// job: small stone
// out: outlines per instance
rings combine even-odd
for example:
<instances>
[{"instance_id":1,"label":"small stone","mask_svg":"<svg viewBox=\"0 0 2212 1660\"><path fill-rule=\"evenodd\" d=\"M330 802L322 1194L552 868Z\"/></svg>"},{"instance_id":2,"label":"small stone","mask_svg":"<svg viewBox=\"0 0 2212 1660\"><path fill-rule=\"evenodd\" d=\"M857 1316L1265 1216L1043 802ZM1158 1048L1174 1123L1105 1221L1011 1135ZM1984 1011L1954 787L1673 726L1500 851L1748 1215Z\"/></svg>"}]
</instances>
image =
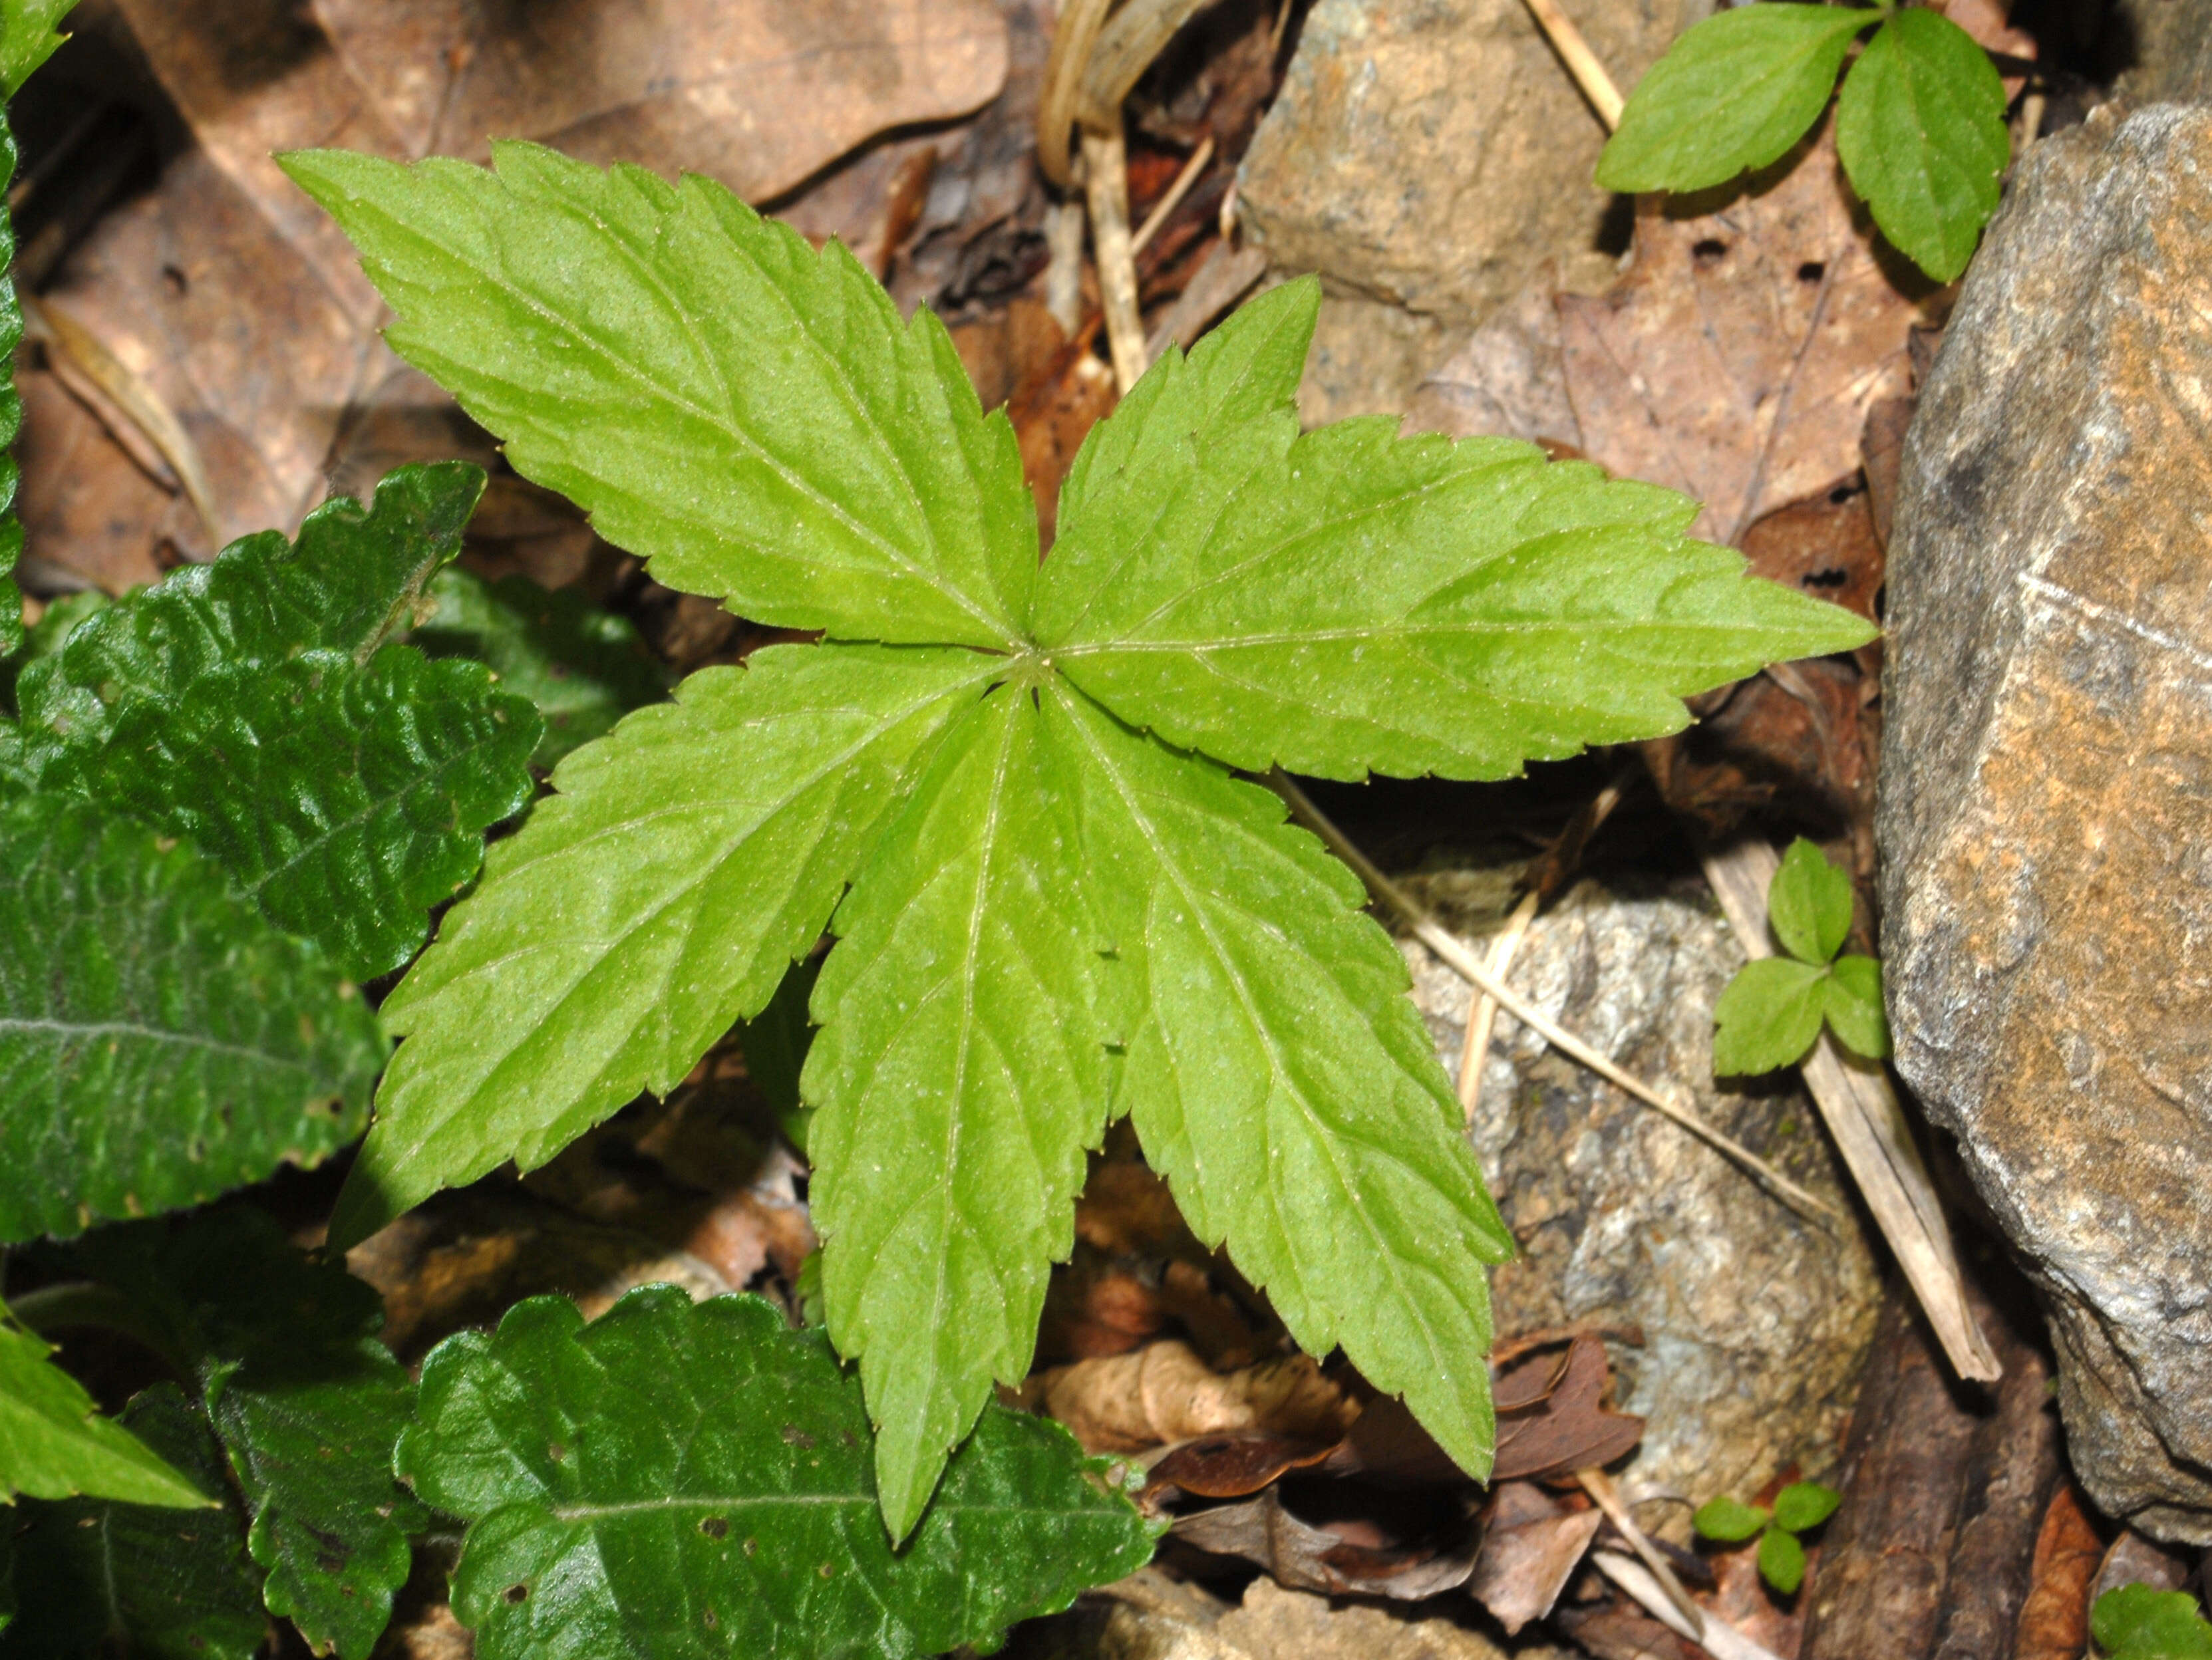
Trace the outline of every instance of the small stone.
<instances>
[{"instance_id":1,"label":"small stone","mask_svg":"<svg viewBox=\"0 0 2212 1660\"><path fill-rule=\"evenodd\" d=\"M1955 1133L1969 1173L2042 1292L2056 1344L2071 1462L2100 1508L2160 1537L2212 1544L2212 110L2102 106L2084 124L2043 141L2019 169L1966 281L1906 440L1888 568L1888 647L1877 837L1881 856L1885 963L1899 1066L1936 1121Z\"/></svg>"},{"instance_id":2,"label":"small stone","mask_svg":"<svg viewBox=\"0 0 2212 1660\"><path fill-rule=\"evenodd\" d=\"M1471 328L1522 289L1547 261L1587 259L1606 233L1615 199L1592 181L1605 130L1519 0L1319 0L1307 16L1280 94L1259 129L1239 175L1238 206L1251 234L1283 270L1319 270L1333 285ZM1631 88L1699 8L1695 0L1588 0L1572 9L1577 23L1620 88Z\"/></svg>"},{"instance_id":3,"label":"small stone","mask_svg":"<svg viewBox=\"0 0 2212 1660\"><path fill-rule=\"evenodd\" d=\"M1573 1324L1643 1329L1643 1346L1610 1341L1620 1409L1646 1418L1645 1439L1623 1478L1702 1501L1722 1493L1747 1494L1791 1463L1815 1476L1832 1464L1882 1299L1875 1257L1854 1220L1838 1235L1802 1216L1702 1141L1551 1049L1509 1015L1499 1015L1472 1130L1479 1162L1522 1254L1492 1274L1497 1330L1501 1336ZM1507 978L1513 989L1625 1068L1656 1084L1848 1215L1855 1213L1817 1111L1788 1075L1724 1091L1711 1076L1712 1004L1745 958L1699 878L1625 871L1583 879L1534 922ZM1442 854L1403 883L1480 953L1511 902L1516 862ZM1456 1071L1471 997L1466 983L1408 941L1415 992L1449 1073Z\"/></svg>"}]
</instances>

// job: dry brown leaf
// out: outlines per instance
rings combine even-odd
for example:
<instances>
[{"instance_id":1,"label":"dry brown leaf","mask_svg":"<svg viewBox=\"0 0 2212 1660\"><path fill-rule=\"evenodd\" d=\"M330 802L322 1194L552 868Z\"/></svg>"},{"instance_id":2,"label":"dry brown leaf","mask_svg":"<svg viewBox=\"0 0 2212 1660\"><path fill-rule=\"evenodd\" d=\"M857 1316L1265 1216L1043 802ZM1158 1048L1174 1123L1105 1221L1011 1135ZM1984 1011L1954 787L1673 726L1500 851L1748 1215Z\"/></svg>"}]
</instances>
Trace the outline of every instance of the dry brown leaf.
<instances>
[{"instance_id":1,"label":"dry brown leaf","mask_svg":"<svg viewBox=\"0 0 2212 1660\"><path fill-rule=\"evenodd\" d=\"M2015 1627L2014 1660L2078 1660L2088 1640L2089 1591L2104 1555L2104 1543L2091 1517L2070 1481L2062 1480L2045 1513L2034 1548L2028 1590Z\"/></svg>"},{"instance_id":2,"label":"dry brown leaf","mask_svg":"<svg viewBox=\"0 0 2212 1660\"><path fill-rule=\"evenodd\" d=\"M1215 1372L1183 1342L1169 1338L1125 1354L1075 1363L1032 1377L1024 1390L1094 1452L1127 1452L1228 1432L1265 1431L1331 1445L1342 1439L1358 1410L1342 1389L1325 1378L1310 1356L1297 1355L1226 1373Z\"/></svg>"},{"instance_id":3,"label":"dry brown leaf","mask_svg":"<svg viewBox=\"0 0 2212 1660\"><path fill-rule=\"evenodd\" d=\"M1610 1384L1610 1369L1602 1342L1587 1336L1574 1338L1563 1360L1535 1356L1501 1376L1498 1386L1499 1421L1493 1481L1556 1475L1608 1463L1632 1450L1642 1438L1644 1420L1612 1410L1603 1401ZM1523 1408L1521 1372L1538 1367L1549 1374L1543 1397Z\"/></svg>"},{"instance_id":4,"label":"dry brown leaf","mask_svg":"<svg viewBox=\"0 0 2212 1660\"><path fill-rule=\"evenodd\" d=\"M1503 1483L1495 1493L1482 1545L1466 1589L1498 1620L1509 1635L1516 1635L1528 1623L1548 1615L1605 1519L1602 1512L1592 1507L1569 1508L1528 1481Z\"/></svg>"},{"instance_id":5,"label":"dry brown leaf","mask_svg":"<svg viewBox=\"0 0 2212 1660\"><path fill-rule=\"evenodd\" d=\"M95 417L48 372L24 368L15 379L24 406L24 422L16 452L21 472L19 509L25 526L25 546L20 574L28 591L51 592L87 583L112 595L159 580L162 570L155 559L155 547L173 520L177 533L189 535L197 515L177 496L150 478L111 437Z\"/></svg>"},{"instance_id":6,"label":"dry brown leaf","mask_svg":"<svg viewBox=\"0 0 2212 1660\"><path fill-rule=\"evenodd\" d=\"M1918 313L1915 299L1898 288L1853 214L1826 126L1814 142L1756 178L1753 187L1705 213L1691 212L1711 197L1648 199L1638 214L1632 265L1611 291L1599 299L1564 294L1559 300L1567 387L1585 451L1616 473L1679 489L1705 503L1694 534L1726 542L1772 508L1810 496L1856 470L1867 410L1875 400L1909 391L1905 336Z\"/></svg>"},{"instance_id":7,"label":"dry brown leaf","mask_svg":"<svg viewBox=\"0 0 2212 1660\"><path fill-rule=\"evenodd\" d=\"M1463 1537L1442 1543L1396 1544L1358 1536L1373 1531L1358 1524L1317 1528L1288 1512L1276 1490L1270 1487L1254 1500L1196 1512L1176 1518L1173 1536L1203 1550L1242 1557L1261 1566L1279 1584L1332 1595L1364 1595L1404 1601L1424 1600L1464 1584L1474 1567L1477 1549Z\"/></svg>"},{"instance_id":8,"label":"dry brown leaf","mask_svg":"<svg viewBox=\"0 0 2212 1660\"><path fill-rule=\"evenodd\" d=\"M1311 1467L1328 1457L1330 1447L1308 1440L1261 1433L1205 1437L1175 1446L1148 1470L1144 1501L1150 1508L1170 1501L1179 1493L1209 1499L1239 1498L1261 1491L1292 1470Z\"/></svg>"},{"instance_id":9,"label":"dry brown leaf","mask_svg":"<svg viewBox=\"0 0 2212 1660\"><path fill-rule=\"evenodd\" d=\"M1081 1361L1121 1354L1139 1348L1159 1336L1167 1317L1158 1288L1127 1269L1103 1264L1085 1248L1069 1265L1054 1274L1048 1286L1036 1348L1041 1359Z\"/></svg>"},{"instance_id":10,"label":"dry brown leaf","mask_svg":"<svg viewBox=\"0 0 2212 1660\"><path fill-rule=\"evenodd\" d=\"M752 201L779 196L873 135L890 128L963 116L996 96L1007 76L1007 28L991 0L602 0L553 6L496 0L313 0L313 12L341 59L387 118L404 154L482 155L490 137L531 137L597 163L628 160L671 174L680 169L707 173Z\"/></svg>"}]
</instances>

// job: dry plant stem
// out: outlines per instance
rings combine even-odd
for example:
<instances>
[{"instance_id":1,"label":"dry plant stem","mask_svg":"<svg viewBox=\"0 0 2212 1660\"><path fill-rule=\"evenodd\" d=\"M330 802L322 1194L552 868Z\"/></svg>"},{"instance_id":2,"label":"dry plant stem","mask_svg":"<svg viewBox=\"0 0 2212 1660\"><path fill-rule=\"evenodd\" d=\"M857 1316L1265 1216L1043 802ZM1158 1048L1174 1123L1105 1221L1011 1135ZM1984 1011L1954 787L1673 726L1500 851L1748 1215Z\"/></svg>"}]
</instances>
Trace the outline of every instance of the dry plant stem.
<instances>
[{"instance_id":1,"label":"dry plant stem","mask_svg":"<svg viewBox=\"0 0 2212 1660\"><path fill-rule=\"evenodd\" d=\"M1625 1538L1686 1625L1693 1639L1701 1638L1706 1624L1704 1612L1690 1598L1673 1571L1632 1516L1610 1479L1601 1469L1589 1468L1576 1471L1576 1479Z\"/></svg>"},{"instance_id":2,"label":"dry plant stem","mask_svg":"<svg viewBox=\"0 0 2212 1660\"><path fill-rule=\"evenodd\" d=\"M1085 212L1080 202L1071 200L1052 204L1046 212L1045 231L1049 257L1045 279L1047 309L1066 337L1073 337L1082 318L1081 267L1084 240Z\"/></svg>"},{"instance_id":3,"label":"dry plant stem","mask_svg":"<svg viewBox=\"0 0 2212 1660\"><path fill-rule=\"evenodd\" d=\"M1184 197L1213 156L1215 146L1211 135L1201 141L1161 200L1153 208L1131 239L1131 256L1139 253Z\"/></svg>"},{"instance_id":4,"label":"dry plant stem","mask_svg":"<svg viewBox=\"0 0 2212 1660\"><path fill-rule=\"evenodd\" d=\"M1472 1124L1481 1092L1485 1064L1498 1008L1498 1001L1486 992L1478 992L1469 1015L1457 1079L1457 1089L1468 1124ZM1539 908L1540 895L1533 890L1524 895L1493 942L1487 966L1493 977L1502 983L1507 979L1513 960Z\"/></svg>"},{"instance_id":5,"label":"dry plant stem","mask_svg":"<svg viewBox=\"0 0 2212 1660\"><path fill-rule=\"evenodd\" d=\"M1049 51L1037 123L1036 153L1039 166L1051 182L1063 190L1072 188L1075 181L1070 150L1070 137L1082 91L1084 71L1112 0L1067 0L1058 16Z\"/></svg>"},{"instance_id":6,"label":"dry plant stem","mask_svg":"<svg viewBox=\"0 0 2212 1660\"><path fill-rule=\"evenodd\" d=\"M1947 1218L1910 1130L1901 1103L1880 1065L1850 1055L1826 1031L1801 1067L1804 1081L1879 1227L1897 1257L1951 1364L1961 1378L1992 1382L2002 1375L2002 1366L1970 1306ZM1745 953L1753 960L1771 955L1765 896L1780 859L1769 843L1753 837L1719 851L1700 850L1705 871Z\"/></svg>"},{"instance_id":7,"label":"dry plant stem","mask_svg":"<svg viewBox=\"0 0 2212 1660\"><path fill-rule=\"evenodd\" d=\"M1620 94L1577 26L1554 0L1525 0L1530 12L1607 130L1617 131L1625 104Z\"/></svg>"},{"instance_id":8,"label":"dry plant stem","mask_svg":"<svg viewBox=\"0 0 2212 1660\"><path fill-rule=\"evenodd\" d=\"M1604 1550L1592 1551L1589 1560L1601 1573L1669 1629L1698 1645L1716 1660L1780 1660L1774 1652L1712 1615L1703 1615L1700 1629L1693 1629L1674 1606L1656 1578L1639 1560Z\"/></svg>"},{"instance_id":9,"label":"dry plant stem","mask_svg":"<svg viewBox=\"0 0 2212 1660\"><path fill-rule=\"evenodd\" d=\"M1504 986L1473 953L1369 860L1289 778L1278 771L1268 780L1298 819L1358 874L1373 896L1401 914L1417 937L1443 962L1560 1051L1703 1140L1760 1180L1800 1213L1820 1221L1840 1224L1840 1213L1733 1139L1631 1075Z\"/></svg>"},{"instance_id":10,"label":"dry plant stem","mask_svg":"<svg viewBox=\"0 0 2212 1660\"><path fill-rule=\"evenodd\" d=\"M1103 307L1110 352L1121 393L1126 397L1144 373L1147 361L1127 208L1126 156L1123 139L1118 126L1109 133L1085 126L1082 135L1082 150L1095 258L1099 274Z\"/></svg>"},{"instance_id":11,"label":"dry plant stem","mask_svg":"<svg viewBox=\"0 0 2212 1660\"><path fill-rule=\"evenodd\" d=\"M28 336L46 347L65 385L77 377L130 422L138 436L166 465L201 518L213 549L223 545L222 525L198 449L160 393L113 354L94 334L64 312L24 293L18 295ZM116 433L126 451L136 450L131 433ZM105 413L93 402L95 415Z\"/></svg>"}]
</instances>

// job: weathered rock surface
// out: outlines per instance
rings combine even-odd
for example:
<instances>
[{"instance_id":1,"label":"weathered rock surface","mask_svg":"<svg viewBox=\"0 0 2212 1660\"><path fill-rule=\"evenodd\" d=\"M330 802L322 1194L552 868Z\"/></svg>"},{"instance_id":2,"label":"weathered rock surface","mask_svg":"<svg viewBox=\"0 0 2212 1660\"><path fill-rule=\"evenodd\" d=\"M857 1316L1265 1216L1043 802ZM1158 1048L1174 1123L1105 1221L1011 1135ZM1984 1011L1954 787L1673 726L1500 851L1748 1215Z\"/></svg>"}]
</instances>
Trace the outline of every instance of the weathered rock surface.
<instances>
[{"instance_id":1,"label":"weathered rock surface","mask_svg":"<svg viewBox=\"0 0 2212 1660\"><path fill-rule=\"evenodd\" d=\"M1547 260L1589 258L1613 199L1591 182L1604 131L1519 0L1319 0L1308 15L1281 93L1261 126L1240 172L1239 207L1251 233L1280 269L1320 271L1334 284L1470 327L1523 287ZM1619 84L1632 88L1685 21L1711 9L1707 0L1591 0L1574 9L1577 21Z\"/></svg>"},{"instance_id":2,"label":"weathered rock surface","mask_svg":"<svg viewBox=\"0 0 2212 1660\"><path fill-rule=\"evenodd\" d=\"M1750 1492L1792 1462L1816 1475L1832 1464L1880 1310L1881 1291L1871 1249L1853 1222L1838 1237L1798 1215L1702 1142L1551 1050L1504 1015L1496 1026L1473 1135L1480 1165L1524 1255L1494 1272L1493 1294L1501 1335L1577 1322L1643 1327L1644 1346L1612 1343L1622 1409L1647 1418L1645 1439L1627 1475L1695 1499ZM1702 881L1625 874L1583 881L1534 923L1510 975L1515 989L1626 1068L1674 1087L1706 1118L1849 1214L1840 1168L1811 1102L1792 1086L1741 1094L1716 1088L1711 1068L1711 1005L1745 958ZM1439 857L1405 881L1448 926L1475 943L1503 918L1516 863ZM1467 984L1409 942L1416 993L1449 1071L1456 1068L1470 1000Z\"/></svg>"},{"instance_id":3,"label":"weathered rock surface","mask_svg":"<svg viewBox=\"0 0 2212 1660\"><path fill-rule=\"evenodd\" d=\"M1885 959L1899 1069L1959 1143L1972 1177L2044 1293L2060 1364L2061 1398L2075 1470L2100 1506L2166 1538L2212 1540L2212 110L2161 105L2128 113L2112 106L2040 145L2019 172L1966 283L1907 438L1888 567L1890 639L1880 798Z\"/></svg>"},{"instance_id":4,"label":"weathered rock surface","mask_svg":"<svg viewBox=\"0 0 2212 1660\"><path fill-rule=\"evenodd\" d=\"M2125 96L2142 102L2212 100L2212 0L2117 0L2104 24L2102 45L2107 56L2124 53L2130 64L2118 78L2117 90Z\"/></svg>"}]
</instances>

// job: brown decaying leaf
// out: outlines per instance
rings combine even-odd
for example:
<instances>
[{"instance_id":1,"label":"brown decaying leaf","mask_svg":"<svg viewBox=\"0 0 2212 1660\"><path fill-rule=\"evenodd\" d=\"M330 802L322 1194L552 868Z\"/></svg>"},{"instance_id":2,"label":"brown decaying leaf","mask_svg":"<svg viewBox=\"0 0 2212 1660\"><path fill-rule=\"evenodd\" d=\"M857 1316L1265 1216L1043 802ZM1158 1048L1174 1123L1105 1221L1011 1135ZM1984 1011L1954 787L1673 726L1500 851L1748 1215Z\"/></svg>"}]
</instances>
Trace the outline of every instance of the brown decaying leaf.
<instances>
[{"instance_id":1,"label":"brown decaying leaf","mask_svg":"<svg viewBox=\"0 0 2212 1660\"><path fill-rule=\"evenodd\" d=\"M631 161L672 174L679 168L712 175L750 200L781 194L875 133L891 127L946 119L973 111L999 93L1007 72L1007 29L991 0L614 0L550 7L480 0L313 0L313 13L344 64L386 116L404 154L481 154L489 137L532 137L592 161Z\"/></svg>"},{"instance_id":2,"label":"brown decaying leaf","mask_svg":"<svg viewBox=\"0 0 2212 1660\"><path fill-rule=\"evenodd\" d=\"M1036 1374L1024 1385L1023 1397L1067 1427L1091 1452L1130 1452L1222 1433L1265 1431L1329 1445L1341 1440L1359 1409L1341 1388L1324 1377L1310 1356L1296 1355L1224 1373L1215 1372L1181 1340L1166 1339L1127 1354L1080 1362Z\"/></svg>"},{"instance_id":3,"label":"brown decaying leaf","mask_svg":"<svg viewBox=\"0 0 2212 1660\"><path fill-rule=\"evenodd\" d=\"M1176 1537L1201 1549L1243 1558L1261 1566L1279 1584L1332 1595L1364 1595L1407 1601L1425 1600L1466 1583L1480 1548L1465 1529L1461 1538L1442 1543L1395 1544L1346 1537L1346 1533L1304 1522L1286 1509L1273 1487L1249 1501L1200 1511L1177 1518L1171 1530Z\"/></svg>"},{"instance_id":4,"label":"brown decaying leaf","mask_svg":"<svg viewBox=\"0 0 2212 1660\"><path fill-rule=\"evenodd\" d=\"M2046 1510L2035 1543L2027 1594L2021 1610L2014 1642L2013 1660L2078 1660L2088 1640L2089 1590L2104 1556L2104 1542L2071 1481L2062 1480Z\"/></svg>"},{"instance_id":5,"label":"brown decaying leaf","mask_svg":"<svg viewBox=\"0 0 2212 1660\"><path fill-rule=\"evenodd\" d=\"M1553 1498L1532 1482L1503 1483L1494 1493L1480 1551L1466 1588L1514 1636L1530 1622L1549 1615L1604 1521L1603 1512L1586 1505L1576 1509Z\"/></svg>"},{"instance_id":6,"label":"brown decaying leaf","mask_svg":"<svg viewBox=\"0 0 2212 1660\"><path fill-rule=\"evenodd\" d=\"M137 465L81 402L44 370L25 369L16 375L26 416L15 453L22 470L20 511L25 527L25 549L20 576L30 591L53 592L88 583L112 595L159 580L162 569L154 556L157 542L170 535L189 536L197 516L180 497L165 490Z\"/></svg>"},{"instance_id":7,"label":"brown decaying leaf","mask_svg":"<svg viewBox=\"0 0 2212 1660\"><path fill-rule=\"evenodd\" d=\"M1544 1356L1532 1357L1501 1377L1498 1388L1500 1417L1493 1481L1552 1475L1607 1464L1632 1450L1641 1438L1644 1420L1613 1410L1603 1403L1611 1378L1603 1344L1596 1337L1576 1336L1561 1361ZM1540 1367L1548 1373L1544 1396L1525 1406L1519 1405L1518 1373Z\"/></svg>"},{"instance_id":8,"label":"brown decaying leaf","mask_svg":"<svg viewBox=\"0 0 2212 1660\"><path fill-rule=\"evenodd\" d=\"M1311 1467L1328 1457L1330 1445L1296 1438L1261 1433L1244 1433L1203 1437L1176 1446L1152 1465L1147 1475L1144 1502L1150 1507L1170 1502L1179 1493L1208 1499L1240 1498L1261 1490L1292 1470Z\"/></svg>"},{"instance_id":9,"label":"brown decaying leaf","mask_svg":"<svg viewBox=\"0 0 2212 1660\"><path fill-rule=\"evenodd\" d=\"M1631 267L1605 297L1559 296L1567 386L1585 450L1614 472L1681 490L1705 504L1694 533L1726 542L1772 508L1808 497L1858 467L1860 436L1870 403L1908 390L1905 341L1917 301L1899 288L1853 214L1826 124L1816 139L1755 179L1753 187L1712 207L1710 197L1649 201L1638 210Z\"/></svg>"},{"instance_id":10,"label":"brown decaying leaf","mask_svg":"<svg viewBox=\"0 0 2212 1660\"><path fill-rule=\"evenodd\" d=\"M1705 1651L1621 1602L1589 1609L1569 1608L1561 1611L1559 1623L1592 1660L1709 1660Z\"/></svg>"}]
</instances>

